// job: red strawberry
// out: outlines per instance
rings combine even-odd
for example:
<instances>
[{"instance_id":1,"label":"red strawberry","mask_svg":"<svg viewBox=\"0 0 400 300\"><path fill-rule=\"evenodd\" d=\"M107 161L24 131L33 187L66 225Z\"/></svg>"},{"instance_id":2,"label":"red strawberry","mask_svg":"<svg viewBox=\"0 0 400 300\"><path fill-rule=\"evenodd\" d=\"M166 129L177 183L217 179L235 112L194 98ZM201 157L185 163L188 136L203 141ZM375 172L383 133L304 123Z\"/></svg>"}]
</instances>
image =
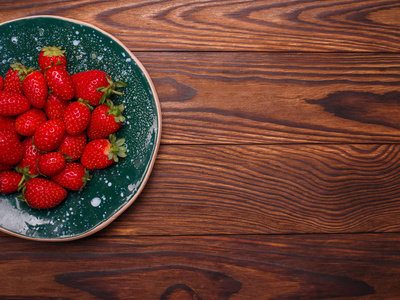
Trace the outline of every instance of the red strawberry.
<instances>
[{"instance_id":1,"label":"red strawberry","mask_svg":"<svg viewBox=\"0 0 400 300\"><path fill-rule=\"evenodd\" d=\"M79 163L75 162L71 162L66 164L65 168L58 174L52 177L53 180L64 188L75 191L80 190L85 186L86 182L90 179L88 171Z\"/></svg>"},{"instance_id":2,"label":"red strawberry","mask_svg":"<svg viewBox=\"0 0 400 300\"><path fill-rule=\"evenodd\" d=\"M15 125L16 117L6 117L0 116L0 131L3 130L9 130L15 133L20 140L21 138L21 136L17 133L15 129Z\"/></svg>"},{"instance_id":3,"label":"red strawberry","mask_svg":"<svg viewBox=\"0 0 400 300\"><path fill-rule=\"evenodd\" d=\"M79 159L81 157L85 147L86 146L87 138L85 133L83 133L78 135L72 136L66 133L58 149L61 153L65 155L67 161L75 161Z\"/></svg>"},{"instance_id":4,"label":"red strawberry","mask_svg":"<svg viewBox=\"0 0 400 300\"><path fill-rule=\"evenodd\" d=\"M44 154L39 157L37 166L39 171L42 175L49 176L53 176L61 172L64 168L66 164L66 163L64 155L59 152L51 152Z\"/></svg>"},{"instance_id":5,"label":"red strawberry","mask_svg":"<svg viewBox=\"0 0 400 300\"><path fill-rule=\"evenodd\" d=\"M48 119L62 119L66 108L69 104L69 102L62 100L53 94L49 94L46 103L44 107L44 110L46 114Z\"/></svg>"},{"instance_id":6,"label":"red strawberry","mask_svg":"<svg viewBox=\"0 0 400 300\"><path fill-rule=\"evenodd\" d=\"M127 85L121 81L113 82L109 75L103 71L99 70L90 70L78 73L71 76L75 86L76 90L76 98L81 98L84 100L88 101L90 105L94 106L98 105L104 102L112 93L119 94L123 94L114 90L117 87L123 87Z\"/></svg>"},{"instance_id":7,"label":"red strawberry","mask_svg":"<svg viewBox=\"0 0 400 300\"><path fill-rule=\"evenodd\" d=\"M40 124L44 123L47 119L46 115L42 110L33 107L27 111L17 117L15 123L15 129L17 133L23 136L33 136L36 130L39 126Z\"/></svg>"},{"instance_id":8,"label":"red strawberry","mask_svg":"<svg viewBox=\"0 0 400 300\"><path fill-rule=\"evenodd\" d=\"M64 200L67 195L67 191L62 187L58 184L48 179L40 178L39 177L28 180L23 189L23 193L25 200L30 207L38 209L49 209L54 207L60 204Z\"/></svg>"},{"instance_id":9,"label":"red strawberry","mask_svg":"<svg viewBox=\"0 0 400 300\"><path fill-rule=\"evenodd\" d=\"M20 93L22 93L22 82L20 76L21 75L25 73L26 69L23 65L17 62L12 64L11 63L11 67L7 72L4 79L4 85L3 89L8 91L12 91Z\"/></svg>"},{"instance_id":10,"label":"red strawberry","mask_svg":"<svg viewBox=\"0 0 400 300\"><path fill-rule=\"evenodd\" d=\"M45 71L45 78L48 86L51 91L58 97L62 100L67 101L71 100L75 95L75 88L71 77L65 68L61 66L56 65L49 68Z\"/></svg>"},{"instance_id":11,"label":"red strawberry","mask_svg":"<svg viewBox=\"0 0 400 300\"><path fill-rule=\"evenodd\" d=\"M114 162L118 162L118 157L126 157L126 148L122 146L126 140L124 138L116 140L115 135L110 135L110 140L102 138L103 139L96 139L91 141L86 145L83 153L81 158L81 162L83 166L87 169L101 169L106 167L110 165Z\"/></svg>"},{"instance_id":12,"label":"red strawberry","mask_svg":"<svg viewBox=\"0 0 400 300\"><path fill-rule=\"evenodd\" d=\"M47 46L49 47L44 47L40 52L39 54L38 61L39 66L43 73L46 69L46 68L50 67L54 65L58 65L63 66L65 69L67 65L67 61L66 58L64 54L66 50L61 50L61 48L53 46Z\"/></svg>"},{"instance_id":13,"label":"red strawberry","mask_svg":"<svg viewBox=\"0 0 400 300\"><path fill-rule=\"evenodd\" d=\"M29 102L26 97L19 93L12 91L0 90L0 116L15 116L20 114L28 110L31 106Z\"/></svg>"},{"instance_id":14,"label":"red strawberry","mask_svg":"<svg viewBox=\"0 0 400 300\"><path fill-rule=\"evenodd\" d=\"M25 170L29 175L38 175L39 173L38 169L37 168L37 164L38 160L41 155L41 154L33 144L32 138L28 137L22 141L22 144L24 148L24 153L23 158L19 164L17 165L21 170Z\"/></svg>"},{"instance_id":15,"label":"red strawberry","mask_svg":"<svg viewBox=\"0 0 400 300\"><path fill-rule=\"evenodd\" d=\"M4 81L2 76L0 76L0 90L2 90L4 85Z\"/></svg>"},{"instance_id":16,"label":"red strawberry","mask_svg":"<svg viewBox=\"0 0 400 300\"><path fill-rule=\"evenodd\" d=\"M90 110L87 105L86 105L80 101L74 101L69 104L64 113L63 120L66 126L66 130L68 134L73 135L77 135L84 132L88 126L90 122L91 114Z\"/></svg>"},{"instance_id":17,"label":"red strawberry","mask_svg":"<svg viewBox=\"0 0 400 300\"><path fill-rule=\"evenodd\" d=\"M6 194L13 193L17 191L22 180L23 175L14 171L8 170L0 173L0 192Z\"/></svg>"},{"instance_id":18,"label":"red strawberry","mask_svg":"<svg viewBox=\"0 0 400 300\"><path fill-rule=\"evenodd\" d=\"M14 165L18 163L22 160L24 154L24 150L23 146L13 131L3 130L0 133L0 163L7 165Z\"/></svg>"},{"instance_id":19,"label":"red strawberry","mask_svg":"<svg viewBox=\"0 0 400 300\"><path fill-rule=\"evenodd\" d=\"M26 76L22 76L23 79L22 84L22 91L32 106L39 108L43 108L46 102L48 91L47 85L43 74L40 71L34 70L29 72Z\"/></svg>"},{"instance_id":20,"label":"red strawberry","mask_svg":"<svg viewBox=\"0 0 400 300\"><path fill-rule=\"evenodd\" d=\"M98 106L93 110L91 119L90 123L88 127L87 134L90 139L104 138L114 133L122 126L122 122L125 122L125 117L121 114L124 109L124 105L122 104L116 107L113 104L110 100L107 100L107 104L102 104Z\"/></svg>"},{"instance_id":21,"label":"red strawberry","mask_svg":"<svg viewBox=\"0 0 400 300\"><path fill-rule=\"evenodd\" d=\"M49 120L41 124L37 129L33 137L33 142L36 148L40 150L40 151L49 152L57 149L61 142L65 133L65 125L62 120L56 119L58 120Z\"/></svg>"}]
</instances>

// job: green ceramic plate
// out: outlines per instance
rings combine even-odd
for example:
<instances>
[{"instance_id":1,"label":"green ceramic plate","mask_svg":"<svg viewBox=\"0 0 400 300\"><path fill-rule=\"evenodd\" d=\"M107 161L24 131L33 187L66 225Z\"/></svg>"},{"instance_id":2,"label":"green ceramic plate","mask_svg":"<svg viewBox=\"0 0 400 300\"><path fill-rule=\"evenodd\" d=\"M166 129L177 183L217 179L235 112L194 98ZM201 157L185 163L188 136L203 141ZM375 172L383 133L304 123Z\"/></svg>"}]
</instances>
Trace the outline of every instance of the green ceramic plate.
<instances>
[{"instance_id":1,"label":"green ceramic plate","mask_svg":"<svg viewBox=\"0 0 400 300\"><path fill-rule=\"evenodd\" d=\"M18 61L28 66L38 67L37 60L40 49L45 46L60 46L65 49L69 65L68 70L72 73L93 69L105 70L114 80L120 80L126 83L128 87L121 89L125 95L112 97L115 104L124 103L126 122L116 136L126 138L128 157L107 169L92 172L92 179L83 191L70 193L62 204L51 210L35 210L30 208L23 202L17 199L18 194L0 195L0 230L22 238L46 241L63 241L81 238L94 233L108 225L133 203L144 187L150 175L157 154L161 133L161 115L159 102L152 82L147 72L135 56L119 41L107 33L89 24L74 20L51 16L36 16L14 20L0 25L0 74L4 77L12 62Z\"/></svg>"}]
</instances>

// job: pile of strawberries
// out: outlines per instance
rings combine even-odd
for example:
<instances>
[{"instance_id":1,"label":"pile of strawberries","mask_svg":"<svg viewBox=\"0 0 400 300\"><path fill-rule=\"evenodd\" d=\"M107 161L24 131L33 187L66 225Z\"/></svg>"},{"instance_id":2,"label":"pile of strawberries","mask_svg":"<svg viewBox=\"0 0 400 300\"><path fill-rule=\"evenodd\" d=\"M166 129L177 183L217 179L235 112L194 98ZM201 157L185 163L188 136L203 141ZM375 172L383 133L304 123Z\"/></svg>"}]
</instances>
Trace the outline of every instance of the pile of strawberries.
<instances>
[{"instance_id":1,"label":"pile of strawberries","mask_svg":"<svg viewBox=\"0 0 400 300\"><path fill-rule=\"evenodd\" d=\"M122 114L124 105L115 106L110 99L112 94L123 94L115 89L127 85L121 81L114 82L106 72L99 70L91 70L73 74L68 73L65 52L58 47L45 47L40 52L38 58L39 69L30 68L18 63L13 63L4 78L0 77L0 193L11 193L21 191L20 198L33 208L42 209L53 208L63 201L67 195L67 191L77 191L82 189L90 178L89 170L105 168L118 161L118 157L126 157L125 139L116 139L115 134L121 127L125 119Z\"/></svg>"}]
</instances>

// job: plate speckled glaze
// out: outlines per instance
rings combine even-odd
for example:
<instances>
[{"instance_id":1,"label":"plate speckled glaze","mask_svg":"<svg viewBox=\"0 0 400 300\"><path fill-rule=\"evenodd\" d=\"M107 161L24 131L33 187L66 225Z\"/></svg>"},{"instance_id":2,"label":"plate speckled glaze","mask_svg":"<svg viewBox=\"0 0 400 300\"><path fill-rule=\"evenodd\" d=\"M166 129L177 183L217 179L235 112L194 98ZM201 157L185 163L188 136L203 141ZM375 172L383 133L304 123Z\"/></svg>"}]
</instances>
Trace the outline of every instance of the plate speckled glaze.
<instances>
[{"instance_id":1,"label":"plate speckled glaze","mask_svg":"<svg viewBox=\"0 0 400 300\"><path fill-rule=\"evenodd\" d=\"M0 231L23 238L44 241L65 241L81 238L94 233L108 225L133 203L144 187L149 177L156 158L161 136L161 112L157 95L150 77L138 59L116 38L96 27L80 21L52 16L35 16L15 20L0 24L0 74L4 77L12 62L18 61L25 65L38 68L37 59L40 49L45 46L59 46L65 49L68 62L68 70L71 74L92 69L99 69L105 71L115 80L120 80L127 83L127 87L119 89L124 95L111 97L116 104L124 103L126 122L117 134L118 138L125 137L128 157L106 169L91 172L93 178L81 192L70 192L62 204L51 210L38 210L32 209L18 199L18 194L0 195Z\"/></svg>"}]
</instances>

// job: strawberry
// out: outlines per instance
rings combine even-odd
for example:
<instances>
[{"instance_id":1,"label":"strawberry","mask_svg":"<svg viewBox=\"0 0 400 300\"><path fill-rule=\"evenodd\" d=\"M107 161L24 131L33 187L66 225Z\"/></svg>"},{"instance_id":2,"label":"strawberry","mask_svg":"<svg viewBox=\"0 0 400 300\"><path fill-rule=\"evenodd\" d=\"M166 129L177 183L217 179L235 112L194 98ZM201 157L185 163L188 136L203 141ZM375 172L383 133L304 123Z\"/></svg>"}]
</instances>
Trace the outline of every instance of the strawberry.
<instances>
[{"instance_id":1,"label":"strawberry","mask_svg":"<svg viewBox=\"0 0 400 300\"><path fill-rule=\"evenodd\" d=\"M66 108L69 104L69 102L62 100L55 95L53 94L49 94L46 103L44 107L44 110L46 114L48 119L62 119Z\"/></svg>"},{"instance_id":2,"label":"strawberry","mask_svg":"<svg viewBox=\"0 0 400 300\"><path fill-rule=\"evenodd\" d=\"M65 158L64 155L59 152L51 152L44 154L39 157L37 165L39 171L42 175L49 176L53 176L61 172L64 168L66 164Z\"/></svg>"},{"instance_id":3,"label":"strawberry","mask_svg":"<svg viewBox=\"0 0 400 300\"><path fill-rule=\"evenodd\" d=\"M23 146L20 141L17 137L12 131L6 130L2 130L0 133L0 163L7 165L14 165L18 163L22 160L24 154L24 150Z\"/></svg>"},{"instance_id":4,"label":"strawberry","mask_svg":"<svg viewBox=\"0 0 400 300\"><path fill-rule=\"evenodd\" d=\"M66 126L66 130L68 134L73 135L77 135L84 132L88 126L90 121L91 115L90 108L81 101L72 101L67 107L64 112L63 120Z\"/></svg>"},{"instance_id":5,"label":"strawberry","mask_svg":"<svg viewBox=\"0 0 400 300\"><path fill-rule=\"evenodd\" d=\"M57 149L61 142L65 133L65 125L62 120L56 119L58 120L49 120L41 124L37 129L33 137L33 142L36 148L40 151L49 152Z\"/></svg>"},{"instance_id":6,"label":"strawberry","mask_svg":"<svg viewBox=\"0 0 400 300\"><path fill-rule=\"evenodd\" d=\"M127 86L122 81L113 82L111 78L108 74L103 71L99 70L89 70L72 75L71 77L74 83L76 90L76 98L81 98L89 102L89 105L96 106L103 102L113 93L121 95L122 93L115 90L115 88Z\"/></svg>"},{"instance_id":7,"label":"strawberry","mask_svg":"<svg viewBox=\"0 0 400 300\"><path fill-rule=\"evenodd\" d=\"M76 162L72 162L66 164L65 168L58 174L52 177L53 180L64 188L75 191L81 190L86 184L86 183L90 178L88 171L84 168L82 164Z\"/></svg>"},{"instance_id":8,"label":"strawberry","mask_svg":"<svg viewBox=\"0 0 400 300\"><path fill-rule=\"evenodd\" d=\"M11 67L7 72L4 79L4 85L3 89L9 91L13 91L22 94L22 82L20 76L21 75L25 73L26 69L21 63L16 62L16 63L11 64Z\"/></svg>"},{"instance_id":9,"label":"strawberry","mask_svg":"<svg viewBox=\"0 0 400 300\"><path fill-rule=\"evenodd\" d=\"M39 54L38 61L39 67L44 73L47 68L48 68L54 65L59 65L65 68L67 67L67 62L66 58L64 54L66 50L61 50L61 48L53 46L48 46L41 49L41 50Z\"/></svg>"},{"instance_id":10,"label":"strawberry","mask_svg":"<svg viewBox=\"0 0 400 300\"><path fill-rule=\"evenodd\" d=\"M26 98L27 98L31 105L37 108L43 108L46 102L48 91L47 85L44 77L43 73L37 70L31 70L28 74L21 77L23 81L22 82L22 91Z\"/></svg>"},{"instance_id":11,"label":"strawberry","mask_svg":"<svg viewBox=\"0 0 400 300\"><path fill-rule=\"evenodd\" d=\"M21 169L22 170L26 170L26 173L30 175L38 175L39 173L37 166L37 163L39 158L41 154L38 150L33 144L33 140L30 136L22 141L23 149L24 147L24 152L23 159L18 163L17 167Z\"/></svg>"},{"instance_id":12,"label":"strawberry","mask_svg":"<svg viewBox=\"0 0 400 300\"><path fill-rule=\"evenodd\" d=\"M36 130L40 124L44 123L47 119L46 114L41 110L37 108L33 107L32 108L25 112L21 114L16 118L15 125L15 129L17 133L23 136L33 136Z\"/></svg>"},{"instance_id":13,"label":"strawberry","mask_svg":"<svg viewBox=\"0 0 400 300\"><path fill-rule=\"evenodd\" d=\"M2 76L0 76L0 90L2 90L4 85L4 81Z\"/></svg>"},{"instance_id":14,"label":"strawberry","mask_svg":"<svg viewBox=\"0 0 400 300\"><path fill-rule=\"evenodd\" d=\"M54 207L58 205L65 199L67 195L67 191L62 187L58 184L48 179L37 177L38 178L33 178L27 181L23 189L23 197L29 206L33 208L40 209L49 209Z\"/></svg>"},{"instance_id":15,"label":"strawberry","mask_svg":"<svg viewBox=\"0 0 400 300\"><path fill-rule=\"evenodd\" d=\"M71 77L67 71L63 66L56 65L49 68L45 70L45 78L48 86L51 91L58 97L62 100L67 101L71 100L75 95L75 89L74 84Z\"/></svg>"},{"instance_id":16,"label":"strawberry","mask_svg":"<svg viewBox=\"0 0 400 300\"><path fill-rule=\"evenodd\" d=\"M87 130L87 134L90 139L104 138L114 133L122 126L122 122L125 122L125 117L121 114L124 109L124 105L122 104L116 107L111 101L112 100L107 100L106 104L102 104L98 106L93 110L91 120Z\"/></svg>"},{"instance_id":17,"label":"strawberry","mask_svg":"<svg viewBox=\"0 0 400 300\"><path fill-rule=\"evenodd\" d=\"M104 138L92 140L86 145L83 153L81 158L81 162L83 166L87 169L101 169L106 167L119 160L119 157L126 157L126 148L122 146L126 140L122 138L117 140L115 135L110 135L109 140Z\"/></svg>"},{"instance_id":18,"label":"strawberry","mask_svg":"<svg viewBox=\"0 0 400 300\"><path fill-rule=\"evenodd\" d=\"M17 133L15 129L15 125L16 117L6 117L0 116L0 131L3 130L7 130L11 131L15 133L20 140L21 138L21 136Z\"/></svg>"},{"instance_id":19,"label":"strawberry","mask_svg":"<svg viewBox=\"0 0 400 300\"><path fill-rule=\"evenodd\" d=\"M31 105L27 99L26 97L19 93L12 91L0 90L0 116L15 116L25 112L26 111L31 107Z\"/></svg>"},{"instance_id":20,"label":"strawberry","mask_svg":"<svg viewBox=\"0 0 400 300\"><path fill-rule=\"evenodd\" d=\"M58 149L66 158L67 161L75 161L77 160L81 157L85 147L86 146L87 138L85 133L81 133L81 134L73 136L69 135L70 134L65 134L61 143L61 144Z\"/></svg>"},{"instance_id":21,"label":"strawberry","mask_svg":"<svg viewBox=\"0 0 400 300\"><path fill-rule=\"evenodd\" d=\"M0 192L6 194L13 193L17 191L19 187L23 177L23 175L14 171L8 170L0 173Z\"/></svg>"}]
</instances>

